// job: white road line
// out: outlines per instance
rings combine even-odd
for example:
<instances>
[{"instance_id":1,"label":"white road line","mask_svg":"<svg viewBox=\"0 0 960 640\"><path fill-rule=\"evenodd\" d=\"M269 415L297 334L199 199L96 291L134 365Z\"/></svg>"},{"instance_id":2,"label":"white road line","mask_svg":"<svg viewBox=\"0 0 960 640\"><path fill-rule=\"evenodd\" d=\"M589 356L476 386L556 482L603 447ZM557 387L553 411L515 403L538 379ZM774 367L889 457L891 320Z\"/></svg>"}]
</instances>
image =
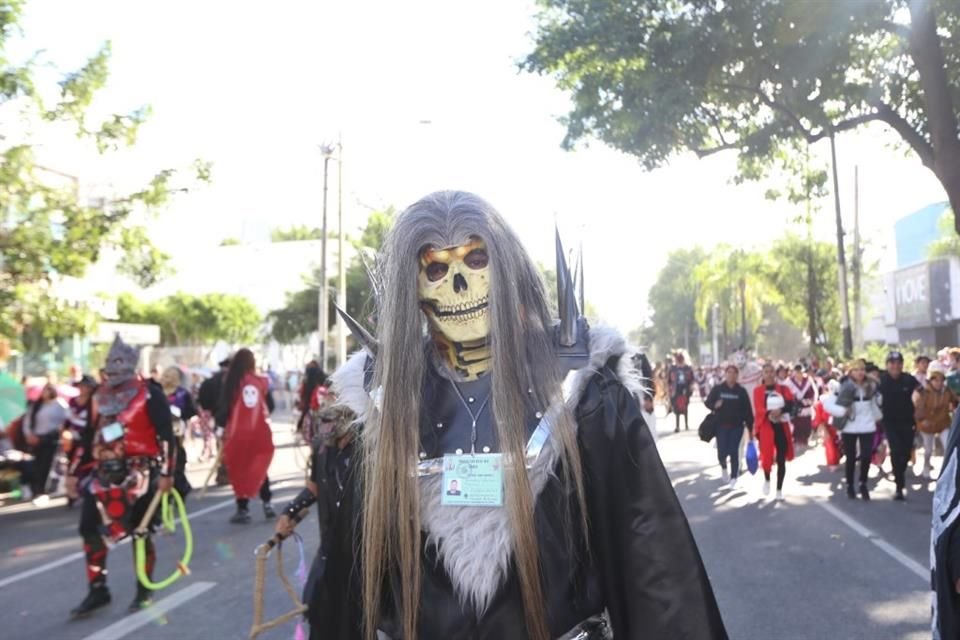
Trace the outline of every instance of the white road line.
<instances>
[{"instance_id":1,"label":"white road line","mask_svg":"<svg viewBox=\"0 0 960 640\"><path fill-rule=\"evenodd\" d=\"M84 638L83 640L116 640L126 637L139 629L152 623L160 617L168 613L174 609L216 586L216 582L196 582L156 602L149 608L127 617Z\"/></svg>"},{"instance_id":2,"label":"white road line","mask_svg":"<svg viewBox=\"0 0 960 640\"><path fill-rule=\"evenodd\" d=\"M831 504L824 501L814 500L815 503L863 537L866 538L892 558L922 579L928 585L930 577L930 570L911 558L850 516Z\"/></svg>"},{"instance_id":3,"label":"white road line","mask_svg":"<svg viewBox=\"0 0 960 640\"><path fill-rule=\"evenodd\" d=\"M83 552L77 552L25 571L21 572L0 580L0 590L11 585L34 576L48 571L77 560L81 560L85 557ZM189 514L187 515L192 519L235 504L235 500L229 499ZM128 537L119 542L118 546L129 542L132 538Z\"/></svg>"}]
</instances>

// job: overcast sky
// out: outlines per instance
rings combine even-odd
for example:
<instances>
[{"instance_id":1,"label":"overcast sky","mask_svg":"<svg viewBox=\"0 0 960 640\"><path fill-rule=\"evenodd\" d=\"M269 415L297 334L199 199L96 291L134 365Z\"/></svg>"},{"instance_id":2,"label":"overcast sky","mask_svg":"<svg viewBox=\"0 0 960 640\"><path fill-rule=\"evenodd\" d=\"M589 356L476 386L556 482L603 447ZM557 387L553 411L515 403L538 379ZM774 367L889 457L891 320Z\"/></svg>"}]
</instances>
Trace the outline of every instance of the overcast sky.
<instances>
[{"instance_id":1,"label":"overcast sky","mask_svg":"<svg viewBox=\"0 0 960 640\"><path fill-rule=\"evenodd\" d=\"M169 250L186 251L216 244L226 235L263 240L272 226L300 223L320 224L323 161L317 144L343 136L346 227L360 228L370 207L405 206L423 194L446 187L473 190L490 201L507 216L538 260L551 263L553 219L558 220L568 243L585 242L588 295L603 316L626 331L640 324L646 313L646 294L668 252L675 247L722 242L759 248L779 234L792 209L763 199L767 185L733 186L734 157L678 157L668 168L645 173L634 159L599 145L572 153L560 150L567 99L548 79L518 73L517 61L532 48L533 2L513 0L397 2L215 1L29 0L20 53L42 48L50 69L74 69L106 39L113 43L112 75L97 107L107 112L151 104L154 112L135 149L97 162L52 139L43 147L45 161L79 173L85 181L122 188L136 184L160 167L186 165L199 156L214 163L214 184L180 200L155 225L155 237ZM852 220L853 165L861 165L861 213L866 235L885 247L894 219L946 197L936 180L915 159L889 146L897 139L879 128L840 137L841 190L848 220ZM833 232L832 200L825 201L817 233L828 240ZM335 203L335 184L331 184L330 205Z\"/></svg>"}]
</instances>

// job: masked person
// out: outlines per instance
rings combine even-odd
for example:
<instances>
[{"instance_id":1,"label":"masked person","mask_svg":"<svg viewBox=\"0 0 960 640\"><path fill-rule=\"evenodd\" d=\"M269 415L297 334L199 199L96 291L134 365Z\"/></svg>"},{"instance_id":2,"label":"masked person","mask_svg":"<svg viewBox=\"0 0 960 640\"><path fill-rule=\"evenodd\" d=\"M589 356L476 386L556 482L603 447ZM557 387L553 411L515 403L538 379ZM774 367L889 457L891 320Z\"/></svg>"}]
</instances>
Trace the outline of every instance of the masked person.
<instances>
[{"instance_id":1,"label":"masked person","mask_svg":"<svg viewBox=\"0 0 960 640\"><path fill-rule=\"evenodd\" d=\"M107 538L114 543L130 534L140 523L156 491L168 492L173 485L177 448L166 398L159 384L141 378L136 372L139 354L137 349L125 344L118 335L110 348L105 369L106 380L97 391L95 401L98 412L97 426L92 443L92 457L96 464L94 474L83 496L83 505L79 530L84 542L89 593L82 603L71 612L74 617L83 617L110 603L111 596L107 586ZM152 592L137 580L136 594L129 611L136 611L150 604ZM154 545L148 535L145 542L146 574L151 577L155 558Z\"/></svg>"},{"instance_id":2,"label":"masked person","mask_svg":"<svg viewBox=\"0 0 960 640\"><path fill-rule=\"evenodd\" d=\"M249 349L240 349L233 357L223 383L223 394L216 423L225 425L224 440L224 458L236 499L237 511L229 521L234 524L245 524L251 521L249 513L249 499L256 495L261 498L265 518L271 519L276 516L271 504L272 494L267 474L274 452L272 433L268 419L275 407L267 378L257 375L255 357Z\"/></svg>"},{"instance_id":3,"label":"masked person","mask_svg":"<svg viewBox=\"0 0 960 640\"><path fill-rule=\"evenodd\" d=\"M727 638L695 541L634 396L640 380L624 375L631 367L623 339L612 330L591 330L579 316L572 280L558 239L559 324L553 323L537 268L503 218L482 199L464 192L438 192L418 201L399 216L385 243L376 340L359 330L367 347L331 377L334 395L357 415L357 451L345 476L329 477L342 496L324 543L326 558L309 606L312 638L334 640L386 638L412 640L484 638L541 640L569 636L626 640L644 638ZM461 495L447 495L453 478Z\"/></svg>"},{"instance_id":4,"label":"masked person","mask_svg":"<svg viewBox=\"0 0 960 640\"><path fill-rule=\"evenodd\" d=\"M683 417L685 429L689 431L689 420L688 416L689 402L692 392L694 377L693 369L685 361L684 353L678 351L675 355L675 365L670 369L669 382L671 407L676 419L675 433L680 431L680 418Z\"/></svg>"}]
</instances>

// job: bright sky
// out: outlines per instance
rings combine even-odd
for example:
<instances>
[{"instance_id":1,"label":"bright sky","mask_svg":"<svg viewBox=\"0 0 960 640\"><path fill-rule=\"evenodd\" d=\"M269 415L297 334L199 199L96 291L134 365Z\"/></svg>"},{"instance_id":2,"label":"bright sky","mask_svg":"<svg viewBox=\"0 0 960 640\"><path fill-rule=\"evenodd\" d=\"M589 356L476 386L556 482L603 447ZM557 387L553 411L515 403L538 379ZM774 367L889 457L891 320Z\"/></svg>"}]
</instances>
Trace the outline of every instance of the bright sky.
<instances>
[{"instance_id":1,"label":"bright sky","mask_svg":"<svg viewBox=\"0 0 960 640\"><path fill-rule=\"evenodd\" d=\"M87 181L122 187L135 184L158 168L187 165L197 156L214 163L214 184L178 201L155 225L157 239L167 250L184 251L215 245L227 235L262 240L273 226L301 223L320 225L323 162L317 144L343 136L345 212L348 227L361 227L369 208L392 204L401 208L430 191L445 188L471 189L490 201L510 220L538 261L552 264L552 227L556 217L569 245L584 240L588 294L603 317L626 331L639 325L646 314L646 294L668 252L675 247L722 242L757 247L778 236L791 208L764 200L765 185L733 186L734 157L678 158L669 167L648 174L631 158L600 145L570 153L559 149L564 130L556 119L566 112L567 99L548 79L518 73L516 63L532 47L533 3L527 0L371 2L289 1L280 3L170 0L61 2L54 0L31 0L26 6L24 50L45 49L45 59L65 71L76 67L105 40L113 41L112 77L99 105L114 112L150 103L154 111L135 148L106 160L78 159L55 143L47 146L45 161L79 173ZM861 216L865 235L886 247L893 220L946 196L935 179L914 159L886 146L897 139L879 129L840 137L841 190L848 227L852 222L853 165L860 164ZM833 205L826 199L817 232L833 238ZM335 186L332 182L329 203L335 213Z\"/></svg>"}]
</instances>

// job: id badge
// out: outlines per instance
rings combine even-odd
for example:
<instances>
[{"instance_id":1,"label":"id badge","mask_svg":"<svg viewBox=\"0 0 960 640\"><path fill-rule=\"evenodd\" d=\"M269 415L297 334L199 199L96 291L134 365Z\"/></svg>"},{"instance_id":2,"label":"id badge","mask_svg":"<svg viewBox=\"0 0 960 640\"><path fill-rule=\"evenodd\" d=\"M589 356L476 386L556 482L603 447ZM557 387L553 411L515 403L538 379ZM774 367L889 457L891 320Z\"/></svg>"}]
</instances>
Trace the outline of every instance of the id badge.
<instances>
[{"instance_id":1,"label":"id badge","mask_svg":"<svg viewBox=\"0 0 960 640\"><path fill-rule=\"evenodd\" d=\"M119 422L115 422L106 426L101 429L101 437L105 443L111 443L123 437L124 433L124 428Z\"/></svg>"},{"instance_id":2,"label":"id badge","mask_svg":"<svg viewBox=\"0 0 960 640\"><path fill-rule=\"evenodd\" d=\"M443 456L443 473L441 505L448 506L502 507L503 503L503 467L502 454L479 454L447 455Z\"/></svg>"}]
</instances>

